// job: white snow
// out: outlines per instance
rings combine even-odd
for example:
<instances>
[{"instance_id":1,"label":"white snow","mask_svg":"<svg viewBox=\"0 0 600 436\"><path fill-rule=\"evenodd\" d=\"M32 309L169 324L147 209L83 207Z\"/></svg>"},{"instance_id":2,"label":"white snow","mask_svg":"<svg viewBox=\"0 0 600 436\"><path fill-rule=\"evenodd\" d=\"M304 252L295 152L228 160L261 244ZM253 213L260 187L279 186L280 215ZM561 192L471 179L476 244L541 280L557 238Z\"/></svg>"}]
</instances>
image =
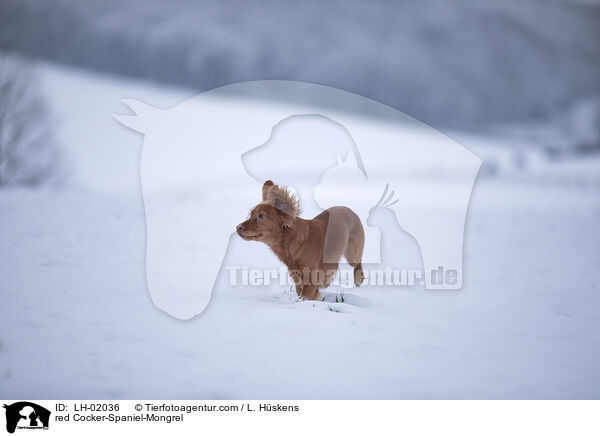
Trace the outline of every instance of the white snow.
<instances>
[{"instance_id":1,"label":"white snow","mask_svg":"<svg viewBox=\"0 0 600 436\"><path fill-rule=\"evenodd\" d=\"M188 322L174 319L153 306L145 284L145 220L139 180L139 156L142 137L113 121L111 114L124 111L118 100L129 97L167 107L192 95L191 91L167 89L45 65L40 66L41 79L60 124L59 138L72 162L73 173L69 184L62 188L34 190L8 189L0 192L0 393L6 398L341 398L598 398L600 393L600 286L597 271L600 260L600 234L596 229L600 216L600 159L554 163L537 154L535 146L525 150L528 166L524 171L512 167L516 149L498 139L452 134L487 162L500 162L498 171L480 176L473 193L465 231L463 288L458 291L426 291L420 287L404 288L370 286L349 289L329 288L326 302L298 302L287 287L227 286L228 271L223 271L207 311ZM232 257L280 268L279 263L265 246L232 238ZM345 303L334 302L343 291Z\"/></svg>"}]
</instances>

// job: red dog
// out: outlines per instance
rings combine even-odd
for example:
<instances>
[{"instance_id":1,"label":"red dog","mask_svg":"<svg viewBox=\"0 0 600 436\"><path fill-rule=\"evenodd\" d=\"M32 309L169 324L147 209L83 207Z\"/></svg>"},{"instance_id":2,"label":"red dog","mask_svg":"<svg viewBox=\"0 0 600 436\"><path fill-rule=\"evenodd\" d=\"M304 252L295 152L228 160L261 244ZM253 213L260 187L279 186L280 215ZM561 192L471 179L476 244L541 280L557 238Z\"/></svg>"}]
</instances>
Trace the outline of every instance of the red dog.
<instances>
[{"instance_id":1,"label":"red dog","mask_svg":"<svg viewBox=\"0 0 600 436\"><path fill-rule=\"evenodd\" d=\"M364 231L359 218L352 210L346 207L333 207L324 211L311 220L306 220L298 217L299 205L295 196L290 195L286 189L280 188L269 180L264 183L262 190L263 201L252 210L250 218L237 226L237 233L245 240L264 242L287 267L295 283L298 296L304 299L321 299L319 289L328 287L338 268L342 254L354 269L354 280L357 287L361 284L364 277L361 262L364 245Z\"/></svg>"}]
</instances>

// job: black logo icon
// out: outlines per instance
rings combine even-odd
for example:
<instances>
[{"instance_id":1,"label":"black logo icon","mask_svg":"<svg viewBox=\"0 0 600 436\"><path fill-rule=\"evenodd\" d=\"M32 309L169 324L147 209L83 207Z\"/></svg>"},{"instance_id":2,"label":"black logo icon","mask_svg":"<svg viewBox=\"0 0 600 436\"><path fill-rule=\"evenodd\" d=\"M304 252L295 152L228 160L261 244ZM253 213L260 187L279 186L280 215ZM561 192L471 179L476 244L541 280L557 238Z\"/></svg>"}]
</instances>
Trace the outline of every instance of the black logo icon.
<instances>
[{"instance_id":1,"label":"black logo icon","mask_svg":"<svg viewBox=\"0 0 600 436\"><path fill-rule=\"evenodd\" d=\"M22 401L7 405L2 405L6 410L6 428L9 433L13 433L17 427L20 429L48 429L49 421L51 412L45 408L31 402Z\"/></svg>"}]
</instances>

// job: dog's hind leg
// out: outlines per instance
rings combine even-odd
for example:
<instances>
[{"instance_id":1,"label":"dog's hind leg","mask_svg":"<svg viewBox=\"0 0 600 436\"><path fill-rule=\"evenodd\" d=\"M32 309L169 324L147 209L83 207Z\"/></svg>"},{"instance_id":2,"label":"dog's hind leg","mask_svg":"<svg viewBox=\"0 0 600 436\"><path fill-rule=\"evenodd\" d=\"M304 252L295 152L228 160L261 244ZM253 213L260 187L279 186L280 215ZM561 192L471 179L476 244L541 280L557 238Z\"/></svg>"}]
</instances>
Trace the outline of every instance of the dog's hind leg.
<instances>
[{"instance_id":1,"label":"dog's hind leg","mask_svg":"<svg viewBox=\"0 0 600 436\"><path fill-rule=\"evenodd\" d=\"M362 283L364 280L364 273L362 267L360 263L354 267L354 281L356 286L359 287Z\"/></svg>"},{"instance_id":2,"label":"dog's hind leg","mask_svg":"<svg viewBox=\"0 0 600 436\"><path fill-rule=\"evenodd\" d=\"M361 262L364 246L364 232L362 226L356 228L351 232L346 249L344 251L344 256L348 262L354 269L354 281L357 288L364 281L364 275Z\"/></svg>"}]
</instances>

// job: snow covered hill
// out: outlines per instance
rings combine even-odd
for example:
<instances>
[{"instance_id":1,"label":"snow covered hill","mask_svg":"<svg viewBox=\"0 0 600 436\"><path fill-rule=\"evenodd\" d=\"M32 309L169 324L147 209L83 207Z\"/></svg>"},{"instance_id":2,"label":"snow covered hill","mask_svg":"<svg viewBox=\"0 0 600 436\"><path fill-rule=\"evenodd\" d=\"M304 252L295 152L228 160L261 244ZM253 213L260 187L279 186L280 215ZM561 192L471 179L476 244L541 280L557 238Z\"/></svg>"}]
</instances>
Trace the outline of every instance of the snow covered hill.
<instances>
[{"instance_id":1,"label":"snow covered hill","mask_svg":"<svg viewBox=\"0 0 600 436\"><path fill-rule=\"evenodd\" d=\"M33 0L5 0L0 3L0 48L101 71L192 87L198 90L206 90L226 84L250 80L278 79L313 82L343 89L381 101L435 126L467 128L478 131L493 123L560 116L581 99L600 99L600 43L600 4L596 1L508 0L382 0L366 2L341 0L322 2L318 0L265 2L229 1L226 6L218 0L201 1L115 0L90 1L56 0L41 2Z\"/></svg>"},{"instance_id":2,"label":"snow covered hill","mask_svg":"<svg viewBox=\"0 0 600 436\"><path fill-rule=\"evenodd\" d=\"M118 124L110 114L124 111L118 100L130 97L168 108L192 94L186 89L170 89L41 65L41 80L60 127L57 135L71 160L72 176L66 187L35 190L10 189L0 190L0 391L5 397L60 398L474 398L600 398L600 374L596 368L600 355L600 283L596 274L600 258L598 160L552 162L531 146L523 157L507 140L452 133L459 141L483 157L489 168L482 172L472 197L465 236L464 287L458 291L427 291L419 287L393 287L329 288L326 302L297 302L287 286L256 287L227 285L228 272L223 270L207 312L187 322L171 318L153 306L145 287L145 221L138 174L141 137ZM278 268L279 264L266 247L231 238L234 257L251 258ZM262 111L265 102L244 101Z\"/></svg>"}]
</instances>

